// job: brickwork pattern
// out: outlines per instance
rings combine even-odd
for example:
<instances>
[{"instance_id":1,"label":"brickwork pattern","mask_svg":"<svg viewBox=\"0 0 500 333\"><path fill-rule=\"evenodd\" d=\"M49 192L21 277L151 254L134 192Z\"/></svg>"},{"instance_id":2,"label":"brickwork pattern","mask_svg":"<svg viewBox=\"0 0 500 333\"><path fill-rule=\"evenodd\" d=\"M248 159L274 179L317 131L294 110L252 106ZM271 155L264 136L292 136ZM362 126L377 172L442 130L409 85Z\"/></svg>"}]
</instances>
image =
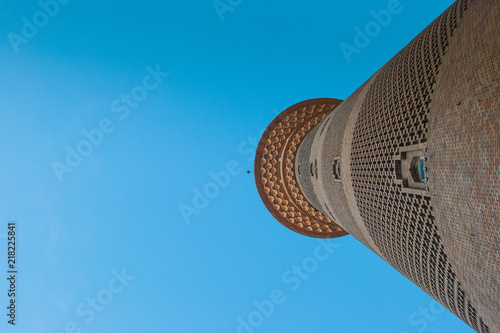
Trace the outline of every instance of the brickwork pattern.
<instances>
[{"instance_id":1,"label":"brickwork pattern","mask_svg":"<svg viewBox=\"0 0 500 333\"><path fill-rule=\"evenodd\" d=\"M340 100L324 98L305 101L294 105L284 111L274 119L265 131L258 145L255 160L255 179L259 194L267 208L280 223L292 230L305 235L318 238L332 238L347 235L347 232L311 204L307 199L298 184L295 168L298 148L308 133L341 103Z\"/></svg>"},{"instance_id":2,"label":"brickwork pattern","mask_svg":"<svg viewBox=\"0 0 500 333\"><path fill-rule=\"evenodd\" d=\"M500 0L458 0L343 103L330 102L326 99L305 101L286 110L272 122L259 143L255 165L257 186L264 204L282 224L301 234L313 237L339 237L349 232L475 330L481 333L500 333L500 42ZM413 167L424 156L426 180L422 181Z\"/></svg>"},{"instance_id":3,"label":"brickwork pattern","mask_svg":"<svg viewBox=\"0 0 500 333\"><path fill-rule=\"evenodd\" d=\"M477 331L487 333L489 329L472 304L458 280L445 252L433 213L431 197L404 192L401 185L396 182L395 161L402 147L425 144L427 140L429 113L433 87L450 40L468 7L468 1L462 0L453 5L384 66L369 92L363 104L355 127L352 148L351 168L353 185L359 210L376 244L390 264Z\"/></svg>"},{"instance_id":4,"label":"brickwork pattern","mask_svg":"<svg viewBox=\"0 0 500 333\"><path fill-rule=\"evenodd\" d=\"M321 210L321 205L316 196L312 184L313 179L318 179L319 176L318 161L310 160L312 143L316 136L315 134L319 131L321 126L316 126L304 139L304 143L300 145L295 162L295 167L296 169L299 187L303 192L308 201L315 207Z\"/></svg>"},{"instance_id":5,"label":"brickwork pattern","mask_svg":"<svg viewBox=\"0 0 500 333\"><path fill-rule=\"evenodd\" d=\"M341 166L347 158L342 159L345 132L351 133L352 129L347 132L347 124L354 108L364 97L369 83L373 79L370 79L352 94L317 126L317 130L309 133L300 147L298 153L298 166L302 169L310 165L315 166L314 172L317 168L313 178L309 173L302 173L299 177L299 184L308 199L312 203L326 215L335 219L338 224L346 230L347 226L350 234L374 251L380 255L367 233L362 223L356 223L351 211L349 202L345 192L345 186L349 186L349 180L344 180L349 173L341 170Z\"/></svg>"},{"instance_id":6,"label":"brickwork pattern","mask_svg":"<svg viewBox=\"0 0 500 333\"><path fill-rule=\"evenodd\" d=\"M431 104L431 111L429 115L428 156L428 185L431 190L435 217L451 264L479 313L487 320L491 331L500 332L500 158L500 1L479 0L471 3L470 11L474 10L475 16L466 15L457 31L457 38L451 40L449 54L441 66ZM476 37L479 32L482 38Z\"/></svg>"}]
</instances>

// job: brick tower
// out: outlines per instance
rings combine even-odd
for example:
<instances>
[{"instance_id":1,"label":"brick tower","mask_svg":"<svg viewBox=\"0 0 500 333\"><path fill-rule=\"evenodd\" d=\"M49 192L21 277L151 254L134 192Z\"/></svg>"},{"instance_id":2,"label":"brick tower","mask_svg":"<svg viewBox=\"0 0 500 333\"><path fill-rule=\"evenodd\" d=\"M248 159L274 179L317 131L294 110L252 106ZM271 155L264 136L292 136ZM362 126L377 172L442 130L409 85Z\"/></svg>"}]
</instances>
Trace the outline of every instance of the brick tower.
<instances>
[{"instance_id":1,"label":"brick tower","mask_svg":"<svg viewBox=\"0 0 500 333\"><path fill-rule=\"evenodd\" d=\"M310 237L331 238L351 234L479 333L500 332L500 21L500 0L459 0L448 9L349 97L345 101L323 98L301 102L285 110L268 126L258 145L255 162L255 174L258 191L265 205L277 220L291 230Z\"/></svg>"}]
</instances>

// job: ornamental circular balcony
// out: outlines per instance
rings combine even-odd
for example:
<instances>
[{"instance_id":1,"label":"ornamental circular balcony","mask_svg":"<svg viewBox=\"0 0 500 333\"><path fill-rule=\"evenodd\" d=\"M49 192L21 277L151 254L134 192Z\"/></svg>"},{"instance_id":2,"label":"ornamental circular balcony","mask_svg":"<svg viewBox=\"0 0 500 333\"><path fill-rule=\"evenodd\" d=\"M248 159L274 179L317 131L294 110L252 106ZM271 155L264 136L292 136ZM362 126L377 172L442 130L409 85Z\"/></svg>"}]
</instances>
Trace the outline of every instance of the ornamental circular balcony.
<instances>
[{"instance_id":1,"label":"ornamental circular balcony","mask_svg":"<svg viewBox=\"0 0 500 333\"><path fill-rule=\"evenodd\" d=\"M264 132L257 147L254 169L256 185L260 196L266 207L279 222L288 228L300 234L317 238L333 238L347 235L347 232L317 209L308 201L300 188L296 174L295 162L298 149L307 134L342 102L341 100L325 98L302 101L288 108L278 115L270 124Z\"/></svg>"}]
</instances>

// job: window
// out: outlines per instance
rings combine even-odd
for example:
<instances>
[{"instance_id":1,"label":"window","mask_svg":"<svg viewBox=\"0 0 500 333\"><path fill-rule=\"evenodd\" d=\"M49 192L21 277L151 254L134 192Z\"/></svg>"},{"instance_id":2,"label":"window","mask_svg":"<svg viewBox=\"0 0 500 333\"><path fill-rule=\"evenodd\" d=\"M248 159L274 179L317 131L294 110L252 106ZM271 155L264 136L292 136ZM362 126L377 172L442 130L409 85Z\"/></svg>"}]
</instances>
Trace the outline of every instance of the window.
<instances>
[{"instance_id":1,"label":"window","mask_svg":"<svg viewBox=\"0 0 500 333\"><path fill-rule=\"evenodd\" d=\"M425 158L422 156L420 156L417 161L416 166L415 164L416 172L416 173L418 177L418 181L421 182L425 182L426 178L425 177Z\"/></svg>"}]
</instances>

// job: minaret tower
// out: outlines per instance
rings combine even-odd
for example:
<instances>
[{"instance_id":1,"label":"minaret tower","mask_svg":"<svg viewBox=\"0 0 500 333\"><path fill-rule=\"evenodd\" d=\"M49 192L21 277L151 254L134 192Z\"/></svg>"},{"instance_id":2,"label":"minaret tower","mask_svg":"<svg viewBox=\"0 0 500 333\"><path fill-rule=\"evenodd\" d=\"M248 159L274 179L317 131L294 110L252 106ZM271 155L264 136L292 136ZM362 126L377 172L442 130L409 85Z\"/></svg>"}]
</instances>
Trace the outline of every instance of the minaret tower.
<instances>
[{"instance_id":1,"label":"minaret tower","mask_svg":"<svg viewBox=\"0 0 500 333\"><path fill-rule=\"evenodd\" d=\"M274 119L263 134L257 149L255 164L255 178L259 194L267 208L278 221L291 230L310 237L331 238L351 234L479 333L500 332L500 36L500 0L458 0L350 96L344 101L326 98L307 100L291 106Z\"/></svg>"}]
</instances>

